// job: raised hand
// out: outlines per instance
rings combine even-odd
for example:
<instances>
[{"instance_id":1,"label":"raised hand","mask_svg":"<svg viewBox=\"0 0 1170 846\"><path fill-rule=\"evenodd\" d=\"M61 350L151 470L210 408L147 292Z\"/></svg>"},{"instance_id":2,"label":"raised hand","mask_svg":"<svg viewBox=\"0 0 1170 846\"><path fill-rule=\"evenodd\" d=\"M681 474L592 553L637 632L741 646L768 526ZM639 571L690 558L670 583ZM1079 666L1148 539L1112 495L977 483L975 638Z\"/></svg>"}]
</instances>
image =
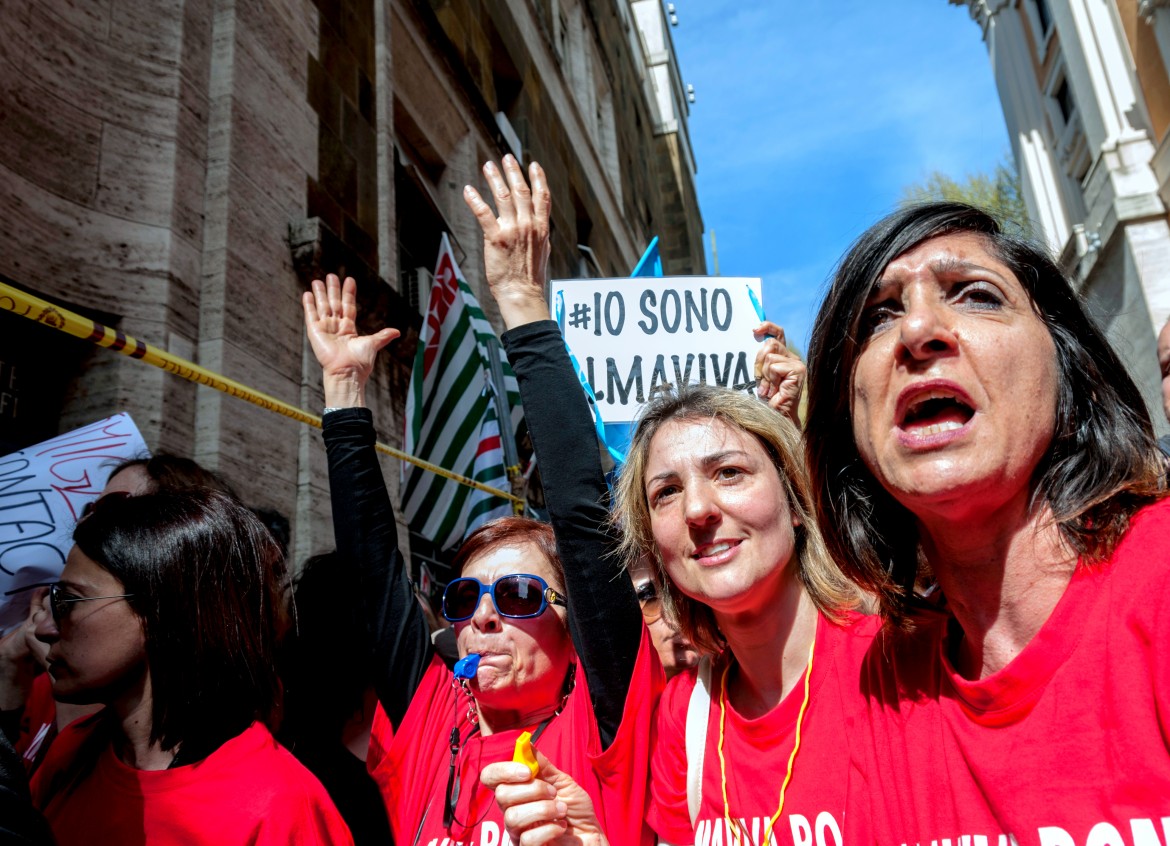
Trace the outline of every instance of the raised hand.
<instances>
[{"instance_id":1,"label":"raised hand","mask_svg":"<svg viewBox=\"0 0 1170 846\"><path fill-rule=\"evenodd\" d=\"M551 197L543 169L535 161L529 165L530 187L518 162L509 154L502 160L502 169L490 161L484 165L483 172L495 201L497 213L470 184L464 188L464 199L479 223L484 235L485 269L490 290L499 307L506 326L510 328L550 317L545 292L549 244Z\"/></svg>"},{"instance_id":2,"label":"raised hand","mask_svg":"<svg viewBox=\"0 0 1170 846\"><path fill-rule=\"evenodd\" d=\"M558 770L543 754L535 750L539 769L535 778L525 764L508 761L490 764L481 772L481 784L495 791L496 801L504 812L504 821L512 842L518 846L543 846L548 843L557 846L608 846L608 841L602 832L592 801L586 792L571 776Z\"/></svg>"},{"instance_id":3,"label":"raised hand","mask_svg":"<svg viewBox=\"0 0 1170 846\"><path fill-rule=\"evenodd\" d=\"M316 279L312 281L312 290L304 293L302 297L307 335L316 357L322 368L326 407L345 407L364 406L364 390L371 374L378 352L400 335L398 329L386 328L371 335L360 335L357 330L356 281L348 276L343 285L335 274L329 274L324 282Z\"/></svg>"},{"instance_id":4,"label":"raised hand","mask_svg":"<svg viewBox=\"0 0 1170 846\"><path fill-rule=\"evenodd\" d=\"M755 359L755 376L758 382L757 395L768 402L771 407L788 417L799 427L798 407L807 372L806 364L786 347L784 330L776 324L765 320L752 333L757 341L764 341Z\"/></svg>"}]
</instances>

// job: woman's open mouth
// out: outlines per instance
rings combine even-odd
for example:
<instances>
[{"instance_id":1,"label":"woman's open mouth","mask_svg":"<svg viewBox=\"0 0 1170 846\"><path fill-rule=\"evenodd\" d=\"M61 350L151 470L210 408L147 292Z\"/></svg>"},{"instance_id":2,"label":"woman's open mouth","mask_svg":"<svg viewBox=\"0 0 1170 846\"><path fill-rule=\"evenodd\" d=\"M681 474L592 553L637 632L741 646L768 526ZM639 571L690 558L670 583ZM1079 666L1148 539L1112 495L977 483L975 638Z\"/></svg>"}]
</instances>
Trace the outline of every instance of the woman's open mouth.
<instances>
[{"instance_id":1,"label":"woman's open mouth","mask_svg":"<svg viewBox=\"0 0 1170 846\"><path fill-rule=\"evenodd\" d=\"M973 404L966 394L955 386L944 384L933 384L913 387L904 391L899 403L897 427L906 438L915 442L932 442L966 427L975 415Z\"/></svg>"}]
</instances>

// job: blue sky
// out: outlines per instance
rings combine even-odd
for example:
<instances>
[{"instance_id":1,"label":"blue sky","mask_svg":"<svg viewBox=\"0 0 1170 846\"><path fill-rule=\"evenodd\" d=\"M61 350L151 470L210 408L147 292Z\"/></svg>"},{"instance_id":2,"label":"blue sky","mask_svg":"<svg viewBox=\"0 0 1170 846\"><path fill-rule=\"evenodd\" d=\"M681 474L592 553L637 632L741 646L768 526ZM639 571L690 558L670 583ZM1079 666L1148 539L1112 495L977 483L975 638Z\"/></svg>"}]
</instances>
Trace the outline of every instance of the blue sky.
<instances>
[{"instance_id":1,"label":"blue sky","mask_svg":"<svg viewBox=\"0 0 1170 846\"><path fill-rule=\"evenodd\" d=\"M938 170L958 178L969 172L990 170L1009 151L1006 130L981 32L966 10L942 0L900 0L896 3L875 3L870 0L675 0L680 23L672 32L684 82L696 86L689 123L698 169L697 180L711 272L710 231L715 230L721 275L763 277L765 309L803 352L826 278L845 249L865 228L896 206L904 187Z\"/></svg>"}]
</instances>

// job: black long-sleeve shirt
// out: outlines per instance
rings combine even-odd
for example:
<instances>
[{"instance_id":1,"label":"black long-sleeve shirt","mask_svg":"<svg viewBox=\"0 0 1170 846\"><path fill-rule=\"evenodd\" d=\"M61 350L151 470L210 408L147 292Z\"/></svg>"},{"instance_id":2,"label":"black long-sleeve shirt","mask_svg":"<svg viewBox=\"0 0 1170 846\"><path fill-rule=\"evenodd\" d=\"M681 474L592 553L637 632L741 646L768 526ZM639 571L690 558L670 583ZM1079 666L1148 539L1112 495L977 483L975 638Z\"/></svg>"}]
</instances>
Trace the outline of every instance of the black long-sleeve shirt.
<instances>
[{"instance_id":1,"label":"black long-sleeve shirt","mask_svg":"<svg viewBox=\"0 0 1170 846\"><path fill-rule=\"evenodd\" d=\"M519 384L526 417L541 468L548 508L565 572L570 632L587 679L602 742L607 747L616 734L633 670L641 633L641 615L628 576L621 572L612 554L613 538L606 530L606 492L590 412L554 321L541 321L506 332L502 339ZM406 567L398 548L394 515L374 449L375 435L368 409L345 409L325 415L324 436L328 457L337 549L358 564L361 573L358 591L374 645L376 692L393 725L399 725L433 655L426 622L410 588Z\"/></svg>"},{"instance_id":2,"label":"black long-sleeve shirt","mask_svg":"<svg viewBox=\"0 0 1170 846\"><path fill-rule=\"evenodd\" d=\"M52 846L54 841L47 823L31 804L28 782L22 762L11 746L7 737L0 733L0 846Z\"/></svg>"}]
</instances>

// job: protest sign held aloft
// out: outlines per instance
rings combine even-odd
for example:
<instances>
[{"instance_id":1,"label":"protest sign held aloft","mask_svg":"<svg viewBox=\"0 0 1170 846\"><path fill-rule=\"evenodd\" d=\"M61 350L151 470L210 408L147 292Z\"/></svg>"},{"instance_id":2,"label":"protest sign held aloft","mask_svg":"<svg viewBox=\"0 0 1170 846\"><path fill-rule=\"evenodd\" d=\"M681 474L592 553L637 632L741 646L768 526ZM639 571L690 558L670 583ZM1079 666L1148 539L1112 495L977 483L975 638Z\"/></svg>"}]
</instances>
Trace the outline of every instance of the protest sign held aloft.
<instances>
[{"instance_id":1,"label":"protest sign held aloft","mask_svg":"<svg viewBox=\"0 0 1170 846\"><path fill-rule=\"evenodd\" d=\"M72 529L85 506L100 494L113 468L124 460L150 455L143 439L129 414L121 413L0 458L0 631L19 623L28 607L27 595L4 596L4 591L57 578L72 544Z\"/></svg>"},{"instance_id":2,"label":"protest sign held aloft","mask_svg":"<svg viewBox=\"0 0 1170 846\"><path fill-rule=\"evenodd\" d=\"M713 277L671 277L659 279L608 279L552 280L550 287L552 307L569 348L594 392L601 414L607 423L634 421L640 407L659 391L679 384L702 383L734 388L751 384L756 347L751 332L764 319L759 307L761 286L759 278Z\"/></svg>"}]
</instances>

